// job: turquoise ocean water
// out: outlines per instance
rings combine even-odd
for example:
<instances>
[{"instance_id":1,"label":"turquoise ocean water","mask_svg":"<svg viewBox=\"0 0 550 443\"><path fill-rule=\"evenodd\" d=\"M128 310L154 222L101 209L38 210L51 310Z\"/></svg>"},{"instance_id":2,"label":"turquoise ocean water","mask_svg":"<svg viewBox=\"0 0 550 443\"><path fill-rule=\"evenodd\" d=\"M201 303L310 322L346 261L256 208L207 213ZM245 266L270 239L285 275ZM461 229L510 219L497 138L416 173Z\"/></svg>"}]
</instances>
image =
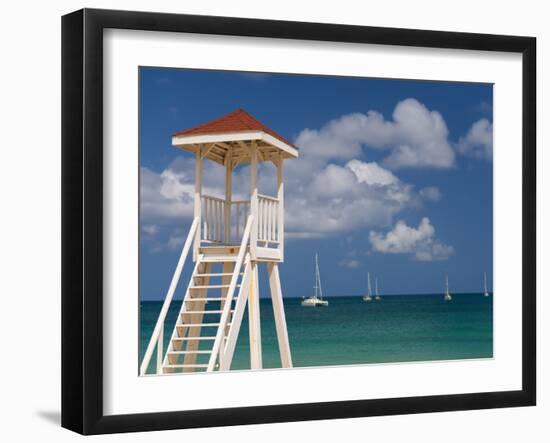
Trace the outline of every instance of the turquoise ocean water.
<instances>
[{"instance_id":1,"label":"turquoise ocean water","mask_svg":"<svg viewBox=\"0 0 550 443\"><path fill-rule=\"evenodd\" d=\"M452 302L444 302L442 294L383 296L381 301L363 302L360 296L347 296L327 298L330 306L317 308L301 307L299 298L284 298L285 310L293 363L295 367L438 360L481 358L491 358L493 354L493 298L477 294L453 294ZM277 343L271 299L260 299L263 363L264 368L276 368L281 366ZM141 361L159 313L162 302L142 301L140 305L140 342L139 357ZM247 312L245 313L231 369L249 369L249 358ZM181 301L172 302L165 327L165 350L172 331ZM156 361L153 355L152 362Z\"/></svg>"}]
</instances>

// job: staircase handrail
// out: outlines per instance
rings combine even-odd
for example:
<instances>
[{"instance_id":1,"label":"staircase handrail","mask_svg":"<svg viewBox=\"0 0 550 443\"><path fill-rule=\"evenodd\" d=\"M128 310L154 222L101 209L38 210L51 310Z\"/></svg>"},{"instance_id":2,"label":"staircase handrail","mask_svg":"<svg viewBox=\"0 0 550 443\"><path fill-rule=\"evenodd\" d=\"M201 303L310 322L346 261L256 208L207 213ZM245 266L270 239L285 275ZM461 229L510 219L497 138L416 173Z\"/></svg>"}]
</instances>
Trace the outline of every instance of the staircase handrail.
<instances>
[{"instance_id":1,"label":"staircase handrail","mask_svg":"<svg viewBox=\"0 0 550 443\"><path fill-rule=\"evenodd\" d=\"M168 290L158 318L150 340L145 353L140 369L140 375L145 375L151 359L153 352L159 341L163 339L160 335L161 331L163 331L164 322L181 275L186 259L193 242L199 223L199 217L195 217L192 223L189 233L185 242Z\"/></svg>"},{"instance_id":2,"label":"staircase handrail","mask_svg":"<svg viewBox=\"0 0 550 443\"><path fill-rule=\"evenodd\" d=\"M230 370L236 343L239 333L244 311L246 305L252 277L252 268L250 260L250 253L247 253L245 259L245 267L244 274L242 278L239 292L235 306L230 328L227 335L227 339L220 354L219 369L221 371Z\"/></svg>"},{"instance_id":3,"label":"staircase handrail","mask_svg":"<svg viewBox=\"0 0 550 443\"><path fill-rule=\"evenodd\" d=\"M253 222L253 216L251 213L248 217L237 257L230 284L226 296L226 300L220 320L220 325L217 332L208 365L207 371L212 371L214 368L216 360L218 356L225 329L231 309L233 294L234 294L241 268L243 264Z\"/></svg>"}]
</instances>

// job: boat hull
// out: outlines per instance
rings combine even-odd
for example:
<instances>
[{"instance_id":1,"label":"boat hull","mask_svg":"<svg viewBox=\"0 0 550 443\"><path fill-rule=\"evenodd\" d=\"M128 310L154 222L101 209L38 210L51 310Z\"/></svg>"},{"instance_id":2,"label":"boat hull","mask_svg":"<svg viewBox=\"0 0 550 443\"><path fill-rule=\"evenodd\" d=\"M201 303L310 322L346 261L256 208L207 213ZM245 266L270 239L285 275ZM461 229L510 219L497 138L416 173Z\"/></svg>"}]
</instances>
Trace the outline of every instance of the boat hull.
<instances>
[{"instance_id":1,"label":"boat hull","mask_svg":"<svg viewBox=\"0 0 550 443\"><path fill-rule=\"evenodd\" d=\"M301 306L306 307L324 307L328 306L328 301L319 299L320 298L310 297L312 298L308 298L304 299L301 303Z\"/></svg>"}]
</instances>

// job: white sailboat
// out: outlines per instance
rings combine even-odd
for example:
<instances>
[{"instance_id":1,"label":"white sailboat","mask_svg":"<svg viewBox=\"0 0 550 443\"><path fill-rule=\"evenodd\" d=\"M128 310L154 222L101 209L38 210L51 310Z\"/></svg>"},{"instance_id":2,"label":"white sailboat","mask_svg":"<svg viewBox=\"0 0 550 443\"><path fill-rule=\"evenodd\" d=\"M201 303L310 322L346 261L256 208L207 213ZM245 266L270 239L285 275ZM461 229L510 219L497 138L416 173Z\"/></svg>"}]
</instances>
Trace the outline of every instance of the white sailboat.
<instances>
[{"instance_id":1,"label":"white sailboat","mask_svg":"<svg viewBox=\"0 0 550 443\"><path fill-rule=\"evenodd\" d=\"M446 290L444 296L444 300L447 301L451 301L452 299L452 297L449 291L448 278L447 274L446 277Z\"/></svg>"},{"instance_id":2,"label":"white sailboat","mask_svg":"<svg viewBox=\"0 0 550 443\"><path fill-rule=\"evenodd\" d=\"M381 296L379 294L378 289L377 278L375 278L375 300L377 301L381 300Z\"/></svg>"},{"instance_id":3,"label":"white sailboat","mask_svg":"<svg viewBox=\"0 0 550 443\"><path fill-rule=\"evenodd\" d=\"M323 299L322 289L318 261L318 256L316 253L315 258L315 276L314 295L309 297L303 297L301 305L307 307L328 306L328 301Z\"/></svg>"},{"instance_id":4,"label":"white sailboat","mask_svg":"<svg viewBox=\"0 0 550 443\"><path fill-rule=\"evenodd\" d=\"M487 287L487 283L486 272L484 272L484 296L487 297L489 296L489 293Z\"/></svg>"},{"instance_id":5,"label":"white sailboat","mask_svg":"<svg viewBox=\"0 0 550 443\"><path fill-rule=\"evenodd\" d=\"M370 273L368 273L368 291L366 295L364 296L363 297L363 301L369 302L372 301L373 297L372 298L371 284L370 277Z\"/></svg>"}]
</instances>

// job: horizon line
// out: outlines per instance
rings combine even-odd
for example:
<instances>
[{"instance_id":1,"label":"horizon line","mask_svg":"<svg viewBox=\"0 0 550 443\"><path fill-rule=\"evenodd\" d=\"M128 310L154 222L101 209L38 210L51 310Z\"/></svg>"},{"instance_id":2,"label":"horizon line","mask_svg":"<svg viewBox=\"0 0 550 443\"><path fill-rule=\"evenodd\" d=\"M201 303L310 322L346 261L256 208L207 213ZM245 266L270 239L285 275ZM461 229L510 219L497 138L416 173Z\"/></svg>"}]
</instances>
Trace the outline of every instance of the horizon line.
<instances>
[{"instance_id":1,"label":"horizon line","mask_svg":"<svg viewBox=\"0 0 550 443\"><path fill-rule=\"evenodd\" d=\"M406 294L402 293L380 294L379 293L380 297L389 296L387 297L400 296L415 296L422 295L431 296L444 295L444 292L436 292L434 293L418 293ZM341 295L323 296L323 298L331 298L354 297L363 297L365 294L356 294L352 295ZM462 295L483 294L483 290L479 292L452 292L452 295ZM309 296L283 296L284 299L301 299L306 298ZM144 299L139 302L160 302L164 301L164 299ZM270 299L270 296L260 296L260 299ZM492 295L494 291L487 291ZM184 299L174 299L178 301Z\"/></svg>"}]
</instances>

